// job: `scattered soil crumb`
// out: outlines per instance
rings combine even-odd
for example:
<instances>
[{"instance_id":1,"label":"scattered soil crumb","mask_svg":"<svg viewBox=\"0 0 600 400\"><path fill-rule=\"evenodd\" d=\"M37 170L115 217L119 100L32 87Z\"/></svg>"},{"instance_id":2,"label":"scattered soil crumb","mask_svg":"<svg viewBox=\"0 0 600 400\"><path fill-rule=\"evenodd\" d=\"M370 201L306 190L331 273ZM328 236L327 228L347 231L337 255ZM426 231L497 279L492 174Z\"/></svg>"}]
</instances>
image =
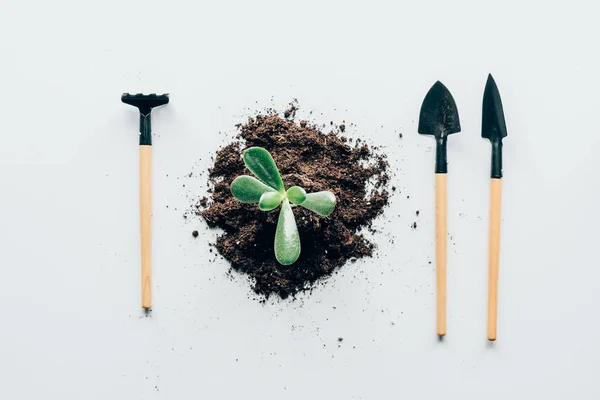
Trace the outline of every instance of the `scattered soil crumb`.
<instances>
[{"instance_id":1,"label":"scattered soil crumb","mask_svg":"<svg viewBox=\"0 0 600 400\"><path fill-rule=\"evenodd\" d=\"M196 230L195 229L192 233L192 236L195 238L197 238L199 234L200 233Z\"/></svg>"},{"instance_id":2,"label":"scattered soil crumb","mask_svg":"<svg viewBox=\"0 0 600 400\"><path fill-rule=\"evenodd\" d=\"M296 101L294 101L290 103L288 109L287 108L284 112L284 118L293 120L295 117L297 110L299 109Z\"/></svg>"}]
</instances>

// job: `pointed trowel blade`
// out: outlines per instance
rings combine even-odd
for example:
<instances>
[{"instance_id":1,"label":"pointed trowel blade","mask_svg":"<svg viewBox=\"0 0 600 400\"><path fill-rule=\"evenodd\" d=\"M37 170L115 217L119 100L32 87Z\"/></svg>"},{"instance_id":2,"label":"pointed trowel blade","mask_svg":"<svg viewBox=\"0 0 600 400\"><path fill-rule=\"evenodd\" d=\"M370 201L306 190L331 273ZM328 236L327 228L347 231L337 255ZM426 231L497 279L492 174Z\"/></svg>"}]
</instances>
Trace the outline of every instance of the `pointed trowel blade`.
<instances>
[{"instance_id":1,"label":"pointed trowel blade","mask_svg":"<svg viewBox=\"0 0 600 400\"><path fill-rule=\"evenodd\" d=\"M499 179L503 176L502 153L502 139L507 136L507 131L501 98L496 84L491 74L488 77L483 97L482 116L482 137L489 139L492 145L491 162L491 179Z\"/></svg>"},{"instance_id":2,"label":"pointed trowel blade","mask_svg":"<svg viewBox=\"0 0 600 400\"><path fill-rule=\"evenodd\" d=\"M482 115L482 137L491 140L492 142L501 140L507 136L507 132L501 98L496 83L491 74L489 74L486 85L483 98Z\"/></svg>"},{"instance_id":3,"label":"pointed trowel blade","mask_svg":"<svg viewBox=\"0 0 600 400\"><path fill-rule=\"evenodd\" d=\"M461 131L457 106L449 90L438 80L428 92L424 99L421 107L418 130L419 134L424 134L433 135L437 138L443 138L450 134L456 133Z\"/></svg>"}]
</instances>

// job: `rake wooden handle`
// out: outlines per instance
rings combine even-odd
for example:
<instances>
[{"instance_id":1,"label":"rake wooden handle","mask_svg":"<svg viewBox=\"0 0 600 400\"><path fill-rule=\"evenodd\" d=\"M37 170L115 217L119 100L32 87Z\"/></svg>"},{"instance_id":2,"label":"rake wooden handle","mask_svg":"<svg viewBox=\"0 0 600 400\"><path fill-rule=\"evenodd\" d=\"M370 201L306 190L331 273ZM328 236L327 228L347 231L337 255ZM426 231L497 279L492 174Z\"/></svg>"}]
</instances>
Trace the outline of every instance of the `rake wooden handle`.
<instances>
[{"instance_id":1,"label":"rake wooden handle","mask_svg":"<svg viewBox=\"0 0 600 400\"><path fill-rule=\"evenodd\" d=\"M148 309L152 307L151 290L151 166L152 146L148 145L140 145L140 218L141 240L141 255L142 279L141 283L142 307Z\"/></svg>"},{"instance_id":2,"label":"rake wooden handle","mask_svg":"<svg viewBox=\"0 0 600 400\"><path fill-rule=\"evenodd\" d=\"M490 220L489 243L489 270L488 293L488 318L487 337L489 341L496 341L497 323L497 309L498 287L499 263L500 241L501 211L501 199L502 179L491 179L490 204Z\"/></svg>"},{"instance_id":3,"label":"rake wooden handle","mask_svg":"<svg viewBox=\"0 0 600 400\"><path fill-rule=\"evenodd\" d=\"M440 337L446 335L446 274L447 252L447 204L446 200L447 196L447 174L439 172L436 176L436 268L436 298L437 310L436 327L437 333Z\"/></svg>"}]
</instances>

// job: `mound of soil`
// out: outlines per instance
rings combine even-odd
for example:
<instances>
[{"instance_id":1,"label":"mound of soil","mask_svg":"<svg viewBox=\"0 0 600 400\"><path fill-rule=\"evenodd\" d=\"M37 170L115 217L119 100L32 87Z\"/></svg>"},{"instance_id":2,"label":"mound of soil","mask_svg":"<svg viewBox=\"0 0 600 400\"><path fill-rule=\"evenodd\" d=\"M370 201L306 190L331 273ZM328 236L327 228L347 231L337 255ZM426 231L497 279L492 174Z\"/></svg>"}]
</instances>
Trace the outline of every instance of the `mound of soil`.
<instances>
[{"instance_id":1,"label":"mound of soil","mask_svg":"<svg viewBox=\"0 0 600 400\"><path fill-rule=\"evenodd\" d=\"M210 227L221 228L224 232L218 236L215 246L219 253L230 262L233 269L247 274L253 279L253 291L266 297L274 293L284 298L310 288L315 281L332 273L347 262L373 254L374 246L359 233L362 228L369 227L388 202L388 165L385 155L377 154L359 139L355 143L333 131L326 134L302 120L299 124L274 114L256 116L243 125L237 125L241 132L234 141L218 151L214 165L209 171L210 199L201 199L197 205L199 214L204 218ZM329 217L321 217L301 207L295 207L294 212L301 240L301 254L297 262L288 266L279 265L274 256L274 238L279 211L264 212L259 210L257 205L240 203L231 194L229 184L238 176L244 174L252 175L245 167L241 157L243 149L254 146L264 147L271 153L279 169L286 187L299 185L309 192L328 190L335 194L338 202L334 211ZM286 111L286 118L295 117Z\"/></svg>"}]
</instances>

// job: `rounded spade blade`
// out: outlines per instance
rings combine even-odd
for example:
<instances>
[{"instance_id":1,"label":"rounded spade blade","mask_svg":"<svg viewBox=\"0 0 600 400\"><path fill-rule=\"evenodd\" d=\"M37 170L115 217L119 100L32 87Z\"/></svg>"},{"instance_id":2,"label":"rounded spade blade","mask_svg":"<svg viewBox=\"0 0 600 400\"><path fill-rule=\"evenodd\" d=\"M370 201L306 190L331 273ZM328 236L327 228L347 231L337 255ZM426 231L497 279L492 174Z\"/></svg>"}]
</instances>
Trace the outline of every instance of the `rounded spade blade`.
<instances>
[{"instance_id":1,"label":"rounded spade blade","mask_svg":"<svg viewBox=\"0 0 600 400\"><path fill-rule=\"evenodd\" d=\"M449 90L438 80L430 89L426 95L421 106L418 130L420 134L434 135L436 138L459 132L461 131L458 110L455 102Z\"/></svg>"},{"instance_id":2,"label":"rounded spade blade","mask_svg":"<svg viewBox=\"0 0 600 400\"><path fill-rule=\"evenodd\" d=\"M430 89L426 95L423 101L420 112L418 131L420 134L431 135L435 136L437 145L436 148L436 162L435 173L447 173L446 142L448 135L460 132L461 128L457 106L449 90L438 80Z\"/></svg>"}]
</instances>

